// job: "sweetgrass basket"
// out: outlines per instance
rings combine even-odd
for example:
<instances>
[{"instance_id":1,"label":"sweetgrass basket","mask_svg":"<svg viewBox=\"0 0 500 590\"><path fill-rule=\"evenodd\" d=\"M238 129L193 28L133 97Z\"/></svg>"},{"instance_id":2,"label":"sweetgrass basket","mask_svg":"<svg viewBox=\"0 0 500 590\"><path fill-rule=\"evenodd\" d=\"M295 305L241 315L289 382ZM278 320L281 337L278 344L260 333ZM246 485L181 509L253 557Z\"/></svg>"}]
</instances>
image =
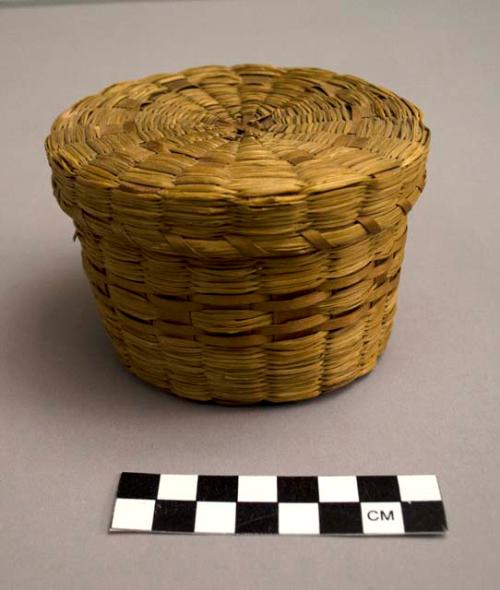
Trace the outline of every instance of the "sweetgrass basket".
<instances>
[{"instance_id":1,"label":"sweetgrass basket","mask_svg":"<svg viewBox=\"0 0 500 590\"><path fill-rule=\"evenodd\" d=\"M185 398L239 404L301 400L337 388L372 370L388 341L394 314L409 212L424 187L430 135L419 108L390 91L355 77L315 68L286 68L251 64L231 67L207 66L116 84L75 104L56 119L46 142L54 193L62 209L73 219L82 248L83 263L106 329L124 365L142 380Z\"/></svg>"}]
</instances>

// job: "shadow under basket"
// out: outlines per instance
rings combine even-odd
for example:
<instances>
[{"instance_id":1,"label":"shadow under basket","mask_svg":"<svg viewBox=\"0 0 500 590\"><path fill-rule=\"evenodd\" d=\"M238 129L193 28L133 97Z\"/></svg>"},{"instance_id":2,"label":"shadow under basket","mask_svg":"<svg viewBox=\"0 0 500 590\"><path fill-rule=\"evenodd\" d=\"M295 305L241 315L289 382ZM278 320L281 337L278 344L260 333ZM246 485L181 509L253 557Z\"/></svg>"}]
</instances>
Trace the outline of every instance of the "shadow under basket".
<instances>
[{"instance_id":1,"label":"shadow under basket","mask_svg":"<svg viewBox=\"0 0 500 590\"><path fill-rule=\"evenodd\" d=\"M314 68L289 68L248 64L231 67L207 66L116 84L75 104L56 119L46 142L54 193L62 209L72 217L82 249L84 266L106 329L124 365L142 380L182 397L226 403L284 402L311 398L345 384L372 370L388 339L394 315L409 212L423 189L430 136L420 110L406 99L356 77Z\"/></svg>"}]
</instances>

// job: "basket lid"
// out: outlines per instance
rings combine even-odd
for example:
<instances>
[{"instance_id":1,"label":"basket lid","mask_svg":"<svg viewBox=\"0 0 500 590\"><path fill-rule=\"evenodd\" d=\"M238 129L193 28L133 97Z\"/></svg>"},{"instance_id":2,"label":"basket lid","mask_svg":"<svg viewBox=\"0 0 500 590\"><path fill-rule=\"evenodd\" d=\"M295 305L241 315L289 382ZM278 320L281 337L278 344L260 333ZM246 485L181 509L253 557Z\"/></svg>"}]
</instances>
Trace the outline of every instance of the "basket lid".
<instances>
[{"instance_id":1,"label":"basket lid","mask_svg":"<svg viewBox=\"0 0 500 590\"><path fill-rule=\"evenodd\" d=\"M287 68L248 64L233 66L207 66L115 84L76 103L55 120L46 144L55 193L63 209L73 217L78 228L93 232L97 236L117 231L143 246L195 253L270 255L323 249L393 223L395 214L407 213L422 190L430 134L423 122L422 113L415 105L386 89L354 77L316 68Z\"/></svg>"}]
</instances>

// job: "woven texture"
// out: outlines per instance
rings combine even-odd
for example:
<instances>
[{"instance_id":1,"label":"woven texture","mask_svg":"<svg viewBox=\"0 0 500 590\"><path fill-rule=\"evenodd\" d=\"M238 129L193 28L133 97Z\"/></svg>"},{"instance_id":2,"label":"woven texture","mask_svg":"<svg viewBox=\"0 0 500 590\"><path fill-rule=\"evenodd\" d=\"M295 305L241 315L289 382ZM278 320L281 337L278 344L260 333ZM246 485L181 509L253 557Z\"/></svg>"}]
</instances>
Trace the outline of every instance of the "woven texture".
<instances>
[{"instance_id":1,"label":"woven texture","mask_svg":"<svg viewBox=\"0 0 500 590\"><path fill-rule=\"evenodd\" d=\"M264 65L202 67L116 84L75 104L56 119L46 142L55 195L62 209L73 219L82 248L83 263L106 328L124 365L141 379L183 397L229 403L281 402L314 397L369 372L384 349L393 323L408 213L423 189L430 134L417 107L390 91L354 77L315 68L281 68Z\"/></svg>"}]
</instances>

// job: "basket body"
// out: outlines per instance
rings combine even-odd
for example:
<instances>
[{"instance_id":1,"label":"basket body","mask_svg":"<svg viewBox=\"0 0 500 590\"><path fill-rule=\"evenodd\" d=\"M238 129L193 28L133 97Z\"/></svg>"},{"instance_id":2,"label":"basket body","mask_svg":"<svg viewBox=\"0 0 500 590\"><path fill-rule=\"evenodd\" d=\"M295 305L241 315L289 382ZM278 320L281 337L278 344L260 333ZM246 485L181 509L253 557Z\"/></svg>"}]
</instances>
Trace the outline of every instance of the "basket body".
<instances>
[{"instance_id":1,"label":"basket body","mask_svg":"<svg viewBox=\"0 0 500 590\"><path fill-rule=\"evenodd\" d=\"M314 69L287 69L249 65L232 68L208 67L117 85L83 101L57 118L47 143L55 196L63 209L73 218L82 247L83 263L107 331L125 367L145 381L182 397L236 404L290 401L310 398L343 385L372 370L387 343L393 321L407 225L407 215L424 186L429 134L416 107L389 92L354 78Z\"/></svg>"}]
</instances>

